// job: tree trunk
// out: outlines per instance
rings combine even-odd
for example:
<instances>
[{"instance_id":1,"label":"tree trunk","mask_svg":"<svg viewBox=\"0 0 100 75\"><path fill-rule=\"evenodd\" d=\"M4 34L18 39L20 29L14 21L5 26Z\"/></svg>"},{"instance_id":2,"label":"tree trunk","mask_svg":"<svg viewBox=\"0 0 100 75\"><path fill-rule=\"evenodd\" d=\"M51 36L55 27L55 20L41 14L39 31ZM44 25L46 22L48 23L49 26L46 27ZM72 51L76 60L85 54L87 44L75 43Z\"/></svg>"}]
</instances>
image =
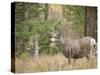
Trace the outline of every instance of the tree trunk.
<instances>
[{"instance_id":1,"label":"tree trunk","mask_svg":"<svg viewBox=\"0 0 100 75\"><path fill-rule=\"evenodd\" d=\"M43 19L47 20L48 16L48 4L45 4L45 18Z\"/></svg>"},{"instance_id":2,"label":"tree trunk","mask_svg":"<svg viewBox=\"0 0 100 75\"><path fill-rule=\"evenodd\" d=\"M34 40L35 45L34 54L34 58L35 62L37 62L38 64L39 58L39 48L38 39L38 35L35 35Z\"/></svg>"},{"instance_id":3,"label":"tree trunk","mask_svg":"<svg viewBox=\"0 0 100 75\"><path fill-rule=\"evenodd\" d=\"M47 15L48 20L55 18L59 19L60 21L62 19L63 15L63 5L53 4L49 4L48 7L48 14L47 12L48 17ZM47 5L46 4L46 6L47 6Z\"/></svg>"},{"instance_id":4,"label":"tree trunk","mask_svg":"<svg viewBox=\"0 0 100 75\"><path fill-rule=\"evenodd\" d=\"M85 36L91 36L97 40L97 8L95 7L86 7L85 10Z\"/></svg>"}]
</instances>

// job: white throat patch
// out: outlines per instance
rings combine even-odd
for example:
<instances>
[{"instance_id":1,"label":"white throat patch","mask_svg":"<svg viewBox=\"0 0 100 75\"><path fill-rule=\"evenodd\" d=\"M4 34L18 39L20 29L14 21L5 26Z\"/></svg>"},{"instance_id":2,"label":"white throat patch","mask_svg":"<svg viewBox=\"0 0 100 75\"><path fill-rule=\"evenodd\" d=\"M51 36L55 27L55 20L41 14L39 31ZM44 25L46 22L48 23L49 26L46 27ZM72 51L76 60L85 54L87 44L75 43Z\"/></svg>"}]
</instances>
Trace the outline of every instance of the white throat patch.
<instances>
[{"instance_id":1,"label":"white throat patch","mask_svg":"<svg viewBox=\"0 0 100 75\"><path fill-rule=\"evenodd\" d=\"M54 42L58 39L55 38L51 38L51 41Z\"/></svg>"}]
</instances>

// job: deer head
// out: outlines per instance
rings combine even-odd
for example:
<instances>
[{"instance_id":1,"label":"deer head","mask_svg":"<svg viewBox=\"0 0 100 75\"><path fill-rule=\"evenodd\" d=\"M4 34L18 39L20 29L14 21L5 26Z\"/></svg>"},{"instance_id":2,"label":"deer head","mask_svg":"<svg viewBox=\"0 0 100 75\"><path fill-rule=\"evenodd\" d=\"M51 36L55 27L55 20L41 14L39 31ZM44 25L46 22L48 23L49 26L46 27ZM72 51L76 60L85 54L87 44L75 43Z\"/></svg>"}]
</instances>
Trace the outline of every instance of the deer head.
<instances>
[{"instance_id":1,"label":"deer head","mask_svg":"<svg viewBox=\"0 0 100 75\"><path fill-rule=\"evenodd\" d=\"M57 42L60 38L60 33L58 32L50 32L51 36L51 39L49 39L53 42Z\"/></svg>"}]
</instances>

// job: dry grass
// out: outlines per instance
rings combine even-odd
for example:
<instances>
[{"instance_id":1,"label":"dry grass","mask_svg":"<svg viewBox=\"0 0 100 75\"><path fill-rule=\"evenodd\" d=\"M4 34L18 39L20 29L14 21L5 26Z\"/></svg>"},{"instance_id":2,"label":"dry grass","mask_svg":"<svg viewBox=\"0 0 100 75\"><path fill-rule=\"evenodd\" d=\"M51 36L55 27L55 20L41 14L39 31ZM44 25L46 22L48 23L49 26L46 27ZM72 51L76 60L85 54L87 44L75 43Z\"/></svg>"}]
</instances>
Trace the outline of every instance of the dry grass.
<instances>
[{"instance_id":1,"label":"dry grass","mask_svg":"<svg viewBox=\"0 0 100 75\"><path fill-rule=\"evenodd\" d=\"M36 63L32 57L30 58L24 59L24 60L16 58L16 62L15 65L16 69L16 73L31 72L37 72L52 71L57 71L68 70L72 70L75 69L73 70L80 69L92 69L97 67L97 60L96 59L94 60L88 61L84 58L76 60L76 62L73 61L73 59L71 65L68 64L68 60L64 58L64 56L60 54L56 54L58 55L50 56L48 55L44 55L40 56L39 63Z\"/></svg>"}]
</instances>

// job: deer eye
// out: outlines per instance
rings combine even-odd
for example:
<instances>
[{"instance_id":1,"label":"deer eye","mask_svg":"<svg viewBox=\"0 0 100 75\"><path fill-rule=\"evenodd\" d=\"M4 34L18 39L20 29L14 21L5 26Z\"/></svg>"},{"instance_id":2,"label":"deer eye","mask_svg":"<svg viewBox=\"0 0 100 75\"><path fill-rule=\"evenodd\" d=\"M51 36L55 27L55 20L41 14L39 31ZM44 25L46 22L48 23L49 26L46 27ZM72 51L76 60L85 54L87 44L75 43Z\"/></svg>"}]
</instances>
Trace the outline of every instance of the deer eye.
<instances>
[{"instance_id":1,"label":"deer eye","mask_svg":"<svg viewBox=\"0 0 100 75\"><path fill-rule=\"evenodd\" d=\"M58 36L53 37L56 38L58 38Z\"/></svg>"},{"instance_id":2,"label":"deer eye","mask_svg":"<svg viewBox=\"0 0 100 75\"><path fill-rule=\"evenodd\" d=\"M59 38L59 36L55 36L54 38Z\"/></svg>"}]
</instances>

